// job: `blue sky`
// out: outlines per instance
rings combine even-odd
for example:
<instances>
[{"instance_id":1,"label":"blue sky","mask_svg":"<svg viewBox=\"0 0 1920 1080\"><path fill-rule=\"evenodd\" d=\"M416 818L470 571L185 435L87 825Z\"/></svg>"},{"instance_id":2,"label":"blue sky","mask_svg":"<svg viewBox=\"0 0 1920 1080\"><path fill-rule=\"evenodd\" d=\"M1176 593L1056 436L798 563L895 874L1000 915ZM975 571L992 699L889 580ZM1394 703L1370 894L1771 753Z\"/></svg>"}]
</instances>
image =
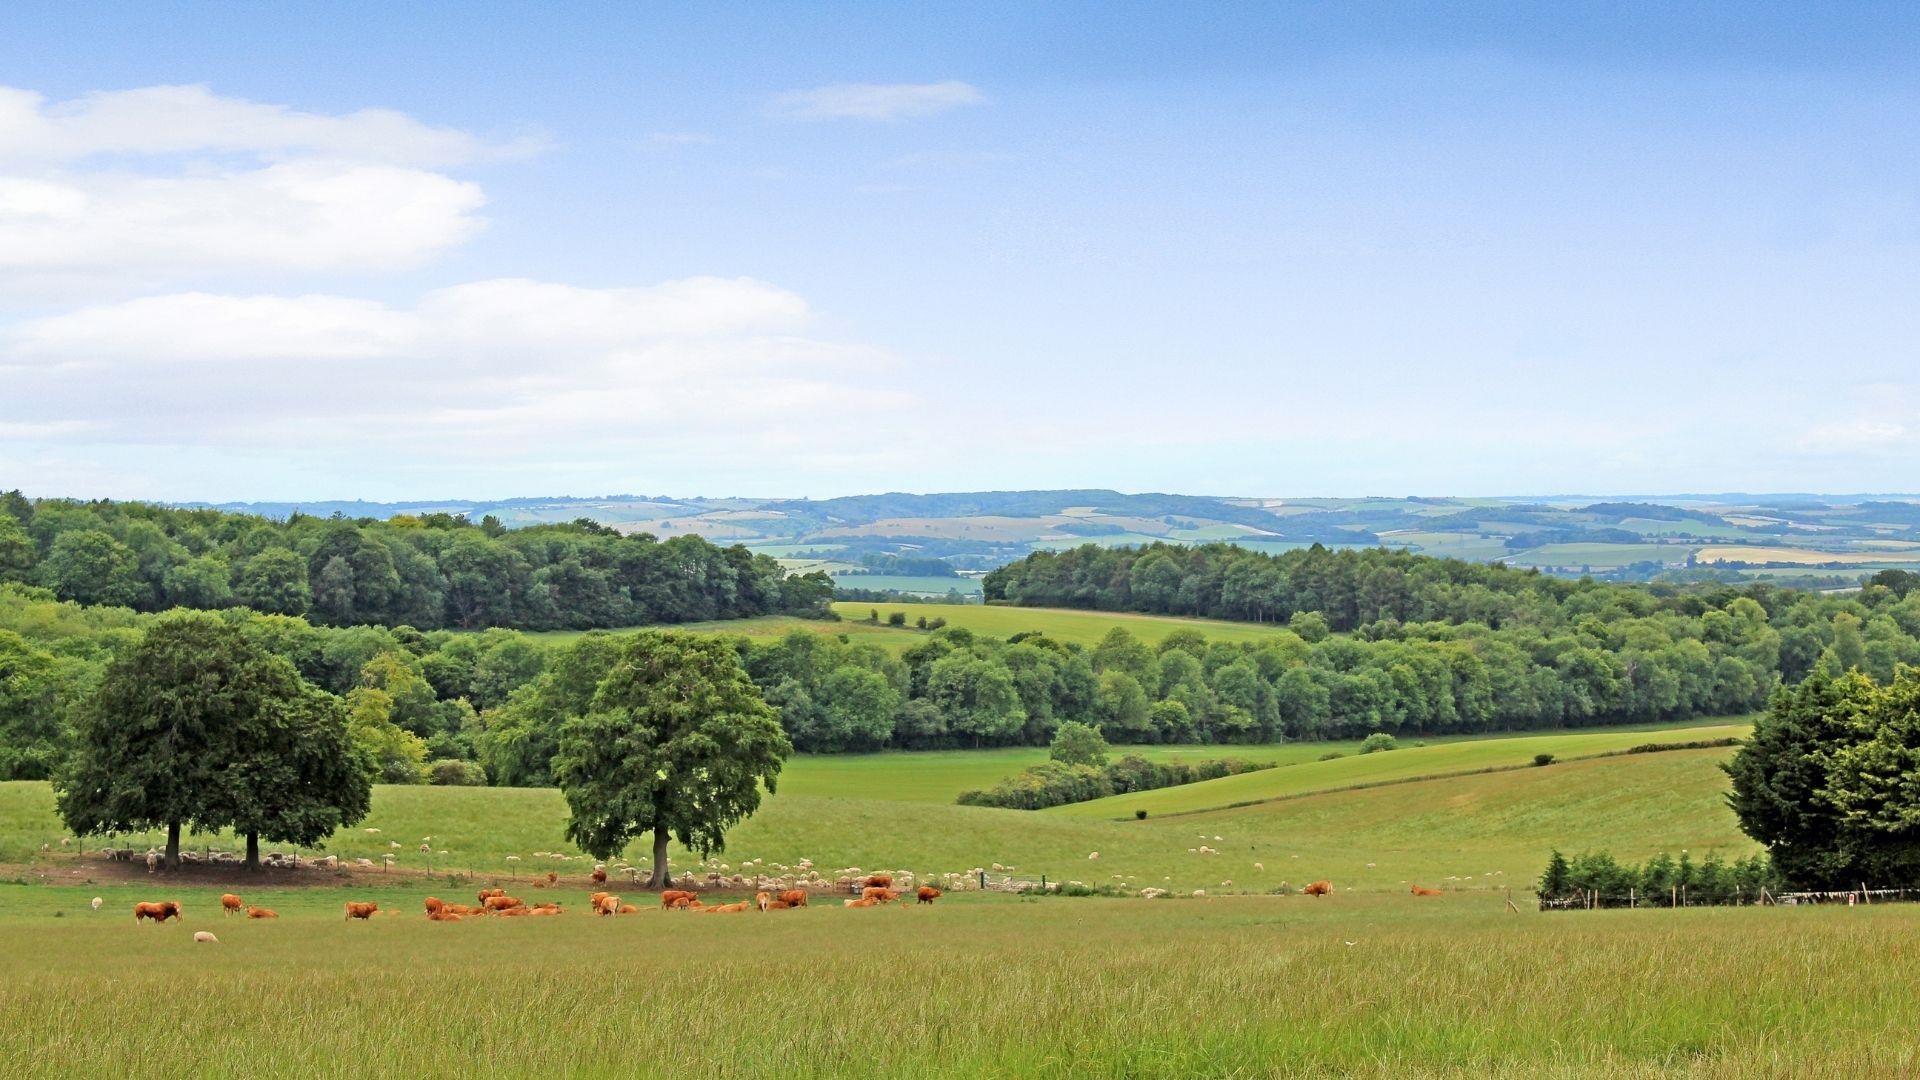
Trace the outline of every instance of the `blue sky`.
<instances>
[{"instance_id":1,"label":"blue sky","mask_svg":"<svg viewBox=\"0 0 1920 1080\"><path fill-rule=\"evenodd\" d=\"M51 494L187 499L489 496L620 491L769 495L1067 486L1262 495L1914 490L1920 455L1920 72L1920 18L1911 7L1389 5L808 7L332 6L327 11L139 4L0 11L0 406L0 484Z\"/></svg>"}]
</instances>

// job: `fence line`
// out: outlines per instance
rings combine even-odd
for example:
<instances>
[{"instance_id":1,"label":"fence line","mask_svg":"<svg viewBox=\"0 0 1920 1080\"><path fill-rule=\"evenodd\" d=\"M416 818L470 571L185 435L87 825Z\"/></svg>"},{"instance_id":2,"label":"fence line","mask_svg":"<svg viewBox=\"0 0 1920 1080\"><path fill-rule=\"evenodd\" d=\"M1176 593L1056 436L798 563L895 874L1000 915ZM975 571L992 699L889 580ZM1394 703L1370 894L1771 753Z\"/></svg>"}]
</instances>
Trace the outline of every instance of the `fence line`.
<instances>
[{"instance_id":1,"label":"fence line","mask_svg":"<svg viewBox=\"0 0 1920 1080\"><path fill-rule=\"evenodd\" d=\"M1869 889L1864 887L1852 890L1813 890L1776 893L1764 888L1756 890L1736 889L1733 894L1704 898L1688 895L1684 888L1675 887L1666 895L1641 893L1631 887L1626 894L1605 894L1588 890L1572 897L1537 898L1538 910L1572 910L1739 906L1796 906L1806 904L1862 904L1920 902L1920 889L1892 888Z\"/></svg>"}]
</instances>

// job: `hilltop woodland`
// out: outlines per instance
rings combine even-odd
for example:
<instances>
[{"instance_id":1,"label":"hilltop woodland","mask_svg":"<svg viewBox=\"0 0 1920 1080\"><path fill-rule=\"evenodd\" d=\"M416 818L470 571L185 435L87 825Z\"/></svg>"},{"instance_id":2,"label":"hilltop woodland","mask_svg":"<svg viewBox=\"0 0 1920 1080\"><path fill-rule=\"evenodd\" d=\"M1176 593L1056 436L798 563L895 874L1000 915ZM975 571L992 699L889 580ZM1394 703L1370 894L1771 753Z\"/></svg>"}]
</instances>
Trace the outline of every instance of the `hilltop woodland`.
<instances>
[{"instance_id":1,"label":"hilltop woodland","mask_svg":"<svg viewBox=\"0 0 1920 1080\"><path fill-rule=\"evenodd\" d=\"M586 629L738 618L777 613L821 615L832 598L832 581L824 574L786 576L775 559L688 535L661 542L646 534L625 535L587 520L507 530L489 516L476 523L449 514L400 515L384 521L290 515L285 521L207 509L174 509L139 503L26 499L17 491L0 494L0 580L42 585L63 600L152 612L181 607L210 610L241 606L260 613L299 616L321 626L406 625L421 629L506 627L533 630Z\"/></svg>"},{"instance_id":2,"label":"hilltop woodland","mask_svg":"<svg viewBox=\"0 0 1920 1080\"><path fill-rule=\"evenodd\" d=\"M1920 602L1909 574L1883 574L1850 596L1760 586L1643 586L1562 580L1527 571L1385 551L1303 549L1272 556L1222 545L1040 553L989 576L988 591L1002 601L1223 616L1280 623L1268 638L1231 644L1183 630L1150 647L1118 626L1090 649L1028 632L997 640L951 626L930 631L898 654L859 637L800 630L770 642L727 639L796 749L807 752L1046 744L1063 721L1086 722L1113 743L1234 743L1476 732L1660 721L1748 712L1816 670L1835 678L1852 670L1889 685L1899 664L1920 662ZM288 663L316 689L340 699L384 782L551 784L559 726L588 710L619 637L593 633L562 646L498 627L476 633L442 629L454 594L469 595L453 552L486 550L548 584L593 550L627 559L649 607L674 619L760 611L777 596L817 603L814 583L768 582L743 550L611 535L590 526L542 526L500 534L455 520L375 524L301 518L282 525L238 514L0 499L0 665L0 778L44 778L67 758L76 715L107 665L139 641L171 573L142 571L138 557L104 580L126 579L135 602L118 607L75 592L79 549L173 552L171 545L204 552L168 566L213 570L240 551L239 582L259 558L309 567L335 544L412 556L422 589L440 589L439 622L338 625L319 619L232 605L241 594L174 589L172 601L219 600L217 616ZM538 591L513 585L518 569L488 583L517 604Z\"/></svg>"}]
</instances>

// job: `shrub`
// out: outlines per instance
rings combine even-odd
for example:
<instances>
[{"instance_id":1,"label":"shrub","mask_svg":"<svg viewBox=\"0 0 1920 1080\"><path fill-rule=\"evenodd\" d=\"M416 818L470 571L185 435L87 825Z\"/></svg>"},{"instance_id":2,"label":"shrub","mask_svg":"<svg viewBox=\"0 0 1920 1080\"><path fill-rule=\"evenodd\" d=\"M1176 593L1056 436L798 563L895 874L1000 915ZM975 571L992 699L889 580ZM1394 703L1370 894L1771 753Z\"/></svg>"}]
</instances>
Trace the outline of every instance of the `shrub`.
<instances>
[{"instance_id":1,"label":"shrub","mask_svg":"<svg viewBox=\"0 0 1920 1080\"><path fill-rule=\"evenodd\" d=\"M1052 760L1024 770L989 789L964 792L957 801L963 805L989 806L1019 809L1039 809L1100 798L1115 794L1169 787L1274 767L1271 763L1256 763L1238 759L1217 759L1190 764L1177 762L1157 763L1131 753L1110 764L1099 767ZM1145 811L1136 811L1136 819L1145 818Z\"/></svg>"},{"instance_id":2,"label":"shrub","mask_svg":"<svg viewBox=\"0 0 1920 1080\"><path fill-rule=\"evenodd\" d=\"M1360 753L1365 754L1393 750L1397 748L1397 742L1393 735L1383 732L1376 732L1367 736L1361 743Z\"/></svg>"},{"instance_id":3,"label":"shrub","mask_svg":"<svg viewBox=\"0 0 1920 1080\"><path fill-rule=\"evenodd\" d=\"M905 611L895 611L888 614L886 618L887 624L892 627L905 627L907 619Z\"/></svg>"},{"instance_id":4,"label":"shrub","mask_svg":"<svg viewBox=\"0 0 1920 1080\"><path fill-rule=\"evenodd\" d=\"M1148 818L1149 814L1148 810L1142 808L1135 811L1136 820L1144 820Z\"/></svg>"},{"instance_id":5,"label":"shrub","mask_svg":"<svg viewBox=\"0 0 1920 1080\"><path fill-rule=\"evenodd\" d=\"M1050 745L1049 755L1052 760L1068 764L1080 764L1099 767L1105 765L1110 748L1107 741L1098 730L1089 725L1074 721L1065 721L1056 731Z\"/></svg>"},{"instance_id":6,"label":"shrub","mask_svg":"<svg viewBox=\"0 0 1920 1080\"><path fill-rule=\"evenodd\" d=\"M947 625L947 620L942 616L936 616L928 621L928 629L931 631L939 630Z\"/></svg>"},{"instance_id":7,"label":"shrub","mask_svg":"<svg viewBox=\"0 0 1920 1080\"><path fill-rule=\"evenodd\" d=\"M476 762L453 759L439 759L429 763L426 768L428 782L433 785L452 786L485 786L487 781L484 769Z\"/></svg>"},{"instance_id":8,"label":"shrub","mask_svg":"<svg viewBox=\"0 0 1920 1080\"><path fill-rule=\"evenodd\" d=\"M1319 756L1318 760L1323 761L1335 760L1347 756L1343 751L1334 750L1324 753Z\"/></svg>"},{"instance_id":9,"label":"shrub","mask_svg":"<svg viewBox=\"0 0 1920 1080\"><path fill-rule=\"evenodd\" d=\"M1555 755L1551 753L1539 753L1534 756L1533 763L1536 766L1546 766L1552 764L1555 760Z\"/></svg>"}]
</instances>

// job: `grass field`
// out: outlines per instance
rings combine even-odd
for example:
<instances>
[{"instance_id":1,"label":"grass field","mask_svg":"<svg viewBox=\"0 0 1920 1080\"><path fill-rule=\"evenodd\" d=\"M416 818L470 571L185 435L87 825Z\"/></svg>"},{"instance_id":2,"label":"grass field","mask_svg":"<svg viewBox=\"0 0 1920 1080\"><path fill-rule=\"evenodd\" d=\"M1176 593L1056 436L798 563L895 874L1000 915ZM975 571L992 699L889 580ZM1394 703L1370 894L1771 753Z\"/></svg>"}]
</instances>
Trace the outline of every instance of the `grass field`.
<instances>
[{"instance_id":1,"label":"grass field","mask_svg":"<svg viewBox=\"0 0 1920 1080\"><path fill-rule=\"evenodd\" d=\"M1025 875L1125 887L1266 891L1283 882L1335 876L1345 888L1394 890L1412 878L1525 884L1550 846L1620 845L1621 856L1643 857L1664 846L1747 850L1718 796L1725 748L1585 760L1509 772L1437 778L1354 791L1336 790L1360 783L1526 762L1543 744L1570 754L1648 742L1646 733L1608 732L1462 741L1325 762L1302 760L1325 751L1326 743L1242 748L1163 748L1165 757L1263 751L1270 760L1294 762L1274 770L1039 813L953 805L957 791L983 785L1036 759L1035 752L990 751L796 759L777 795L731 834L723 861L733 868L752 858L792 865L807 857L820 867L898 868L942 874L1002 863ZM577 874L588 859L564 841L565 804L553 789L381 787L367 821L336 836L325 850L346 859L395 856L401 869L516 874L552 869ZM47 784L0 783L0 862L16 862L64 838ZM1421 818L1429 808L1467 794L1520 791L1531 808L1524 823L1441 817L1412 845L1394 822ZM1225 806L1249 794L1238 788L1174 800L1181 793L1252 777L1266 781L1253 797L1327 792L1210 813L1162 816L1186 809ZM1633 834L1621 833L1618 820L1594 817L1594 802L1622 798L1639 807L1664 798L1663 812ZM1298 825L1323 812L1330 799L1369 828ZM1167 796L1172 805L1142 821L1132 819L1133 799ZM1659 738L1700 738L1725 729L1678 729ZM231 838L203 837L189 845L232 849ZM144 849L158 834L119 841ZM675 866L688 867L692 857L675 849ZM1203 842L1233 856L1199 854ZM431 856L417 849L428 836Z\"/></svg>"},{"instance_id":2,"label":"grass field","mask_svg":"<svg viewBox=\"0 0 1920 1080\"><path fill-rule=\"evenodd\" d=\"M1329 760L1308 760L1290 767L1241 774L1204 782L1135 793L1055 808L1046 812L1073 816L1126 818L1143 809L1154 815L1184 813L1341 788L1403 780L1407 778L1529 765L1536 754L1548 753L1565 760L1619 751L1647 742L1708 740L1746 735L1751 725L1741 723L1691 727L1655 736L1642 731L1564 732L1419 746Z\"/></svg>"},{"instance_id":3,"label":"grass field","mask_svg":"<svg viewBox=\"0 0 1920 1080\"><path fill-rule=\"evenodd\" d=\"M1128 613L1006 606L840 602L832 606L847 624L855 624L876 609L883 621L894 611L904 612L910 626L919 617L946 619L948 626L963 627L983 635L1005 638L1024 631L1041 631L1058 641L1094 645L1114 626L1123 626L1141 640L1153 645L1178 629L1196 630L1214 641L1258 641L1280 631L1275 625Z\"/></svg>"},{"instance_id":4,"label":"grass field","mask_svg":"<svg viewBox=\"0 0 1920 1080\"><path fill-rule=\"evenodd\" d=\"M950 591L956 591L964 596L977 597L982 593L981 579L977 577L950 577L860 574L835 574L835 584L841 588L864 589L883 591L892 590L901 592L944 596Z\"/></svg>"},{"instance_id":5,"label":"grass field","mask_svg":"<svg viewBox=\"0 0 1920 1080\"><path fill-rule=\"evenodd\" d=\"M153 890L107 889L108 909L88 911L85 890L0 886L0 933L35 946L0 951L0 1058L16 1076L606 1075L848 1076L880 1070L1003 1077L1294 1075L1898 1075L1920 1066L1910 1034L1916 912L1904 907L1507 914L1496 897L1245 898L1215 901L957 899L928 908L853 912L821 905L790 913L710 917L648 911L621 919L562 918L433 925L417 914L420 889L403 894L328 889L262 898L284 917L250 924L211 914L212 892L189 895L186 925L132 927L126 905ZM338 915L343 896L379 896L406 915L350 925ZM192 944L195 929L215 931L219 945ZM136 1004L165 1019L130 1022Z\"/></svg>"},{"instance_id":6,"label":"grass field","mask_svg":"<svg viewBox=\"0 0 1920 1080\"><path fill-rule=\"evenodd\" d=\"M1723 803L1725 747L1608 757L1306 794L1242 807L1138 821L953 806L935 798L1026 763L1032 750L796 759L780 794L731 835L727 858L940 871L1001 862L1027 876L1175 890L1169 899L1029 897L956 892L931 907L847 911L828 897L801 911L716 917L654 910L612 920L582 916L587 862L535 862L532 851L557 849L563 801L549 790L377 788L373 819L338 844L341 855L402 842L410 866L422 835L448 850L434 874L314 875L310 884L98 880L96 865L65 855L26 856L34 838L58 839L45 784L0 784L0 860L11 863L0 905L0 963L0 1059L8 1076L614 1075L840 1076L884 1070L943 1076L1744 1076L1903 1075L1920 1068L1910 1030L1920 909L1899 905L1536 913L1525 895L1548 850L1607 849L1634 861L1661 850L1751 852ZM1649 735L1607 731L1457 741L1257 773L1300 789L1428 767L1500 765L1546 740L1567 755ZM516 878L516 894L560 900L574 910L559 918L431 924L419 912L425 894L465 898L479 885ZM185 903L185 924L134 927L130 904L165 897ZM283 917L255 923L221 916L216 895L228 887ZM399 914L353 924L340 917L343 900L375 900ZM1336 883L1330 898L1267 894L1321 876ZM554 867L565 877L554 891L525 889L526 872ZM1411 881L1445 889L1438 899L1408 896ZM1319 745L1237 748L1288 756ZM485 853L525 852L523 863L486 862ZM1707 737L1702 724L1661 737Z\"/></svg>"}]
</instances>

